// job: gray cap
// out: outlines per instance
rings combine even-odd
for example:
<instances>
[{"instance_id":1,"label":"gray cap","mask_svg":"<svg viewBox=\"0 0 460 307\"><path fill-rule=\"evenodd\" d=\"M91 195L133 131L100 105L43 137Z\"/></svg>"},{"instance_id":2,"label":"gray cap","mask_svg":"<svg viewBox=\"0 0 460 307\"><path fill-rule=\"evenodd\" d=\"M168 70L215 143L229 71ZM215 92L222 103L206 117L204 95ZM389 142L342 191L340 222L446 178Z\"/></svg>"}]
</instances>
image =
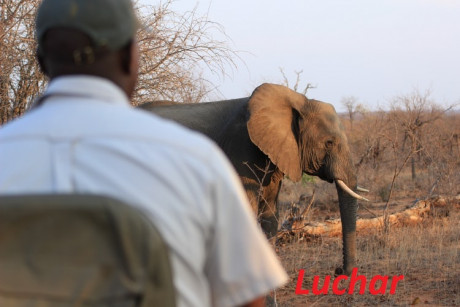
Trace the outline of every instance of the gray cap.
<instances>
[{"instance_id":1,"label":"gray cap","mask_svg":"<svg viewBox=\"0 0 460 307\"><path fill-rule=\"evenodd\" d=\"M51 28L60 27L76 29L81 31L90 37L94 43L94 47L106 47L112 51L116 51L128 43L133 38L138 27L138 21L131 0L44 0L39 7L36 20L36 34L39 50L41 49L42 41L45 33Z\"/></svg>"}]
</instances>

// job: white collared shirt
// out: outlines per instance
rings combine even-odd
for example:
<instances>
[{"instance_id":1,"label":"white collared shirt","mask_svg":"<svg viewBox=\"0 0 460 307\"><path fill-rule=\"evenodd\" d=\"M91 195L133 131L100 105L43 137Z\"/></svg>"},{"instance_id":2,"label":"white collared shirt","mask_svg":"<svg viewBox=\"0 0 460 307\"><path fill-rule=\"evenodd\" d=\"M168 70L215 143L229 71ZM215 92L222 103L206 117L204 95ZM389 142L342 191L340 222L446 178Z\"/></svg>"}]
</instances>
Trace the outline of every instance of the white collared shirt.
<instances>
[{"instance_id":1,"label":"white collared shirt","mask_svg":"<svg viewBox=\"0 0 460 307\"><path fill-rule=\"evenodd\" d=\"M142 209L149 215L162 234L170 249L179 306L232 306L247 302L281 285L287 280L287 276L257 225L251 211L240 182L231 166L218 147L202 136L149 113L132 108L124 92L112 83L104 79L86 76L59 77L51 82L46 92L49 96L44 103L21 118L0 128L0 194L48 193L92 193L112 196Z\"/></svg>"}]
</instances>

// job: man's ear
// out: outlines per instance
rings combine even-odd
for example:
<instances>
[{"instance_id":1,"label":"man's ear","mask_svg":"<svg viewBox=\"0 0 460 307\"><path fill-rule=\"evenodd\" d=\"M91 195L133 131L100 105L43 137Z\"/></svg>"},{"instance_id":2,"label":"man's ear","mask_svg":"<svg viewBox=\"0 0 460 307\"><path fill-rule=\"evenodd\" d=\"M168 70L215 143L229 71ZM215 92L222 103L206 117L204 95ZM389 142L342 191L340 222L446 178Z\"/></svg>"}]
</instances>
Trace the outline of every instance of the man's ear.
<instances>
[{"instance_id":1,"label":"man's ear","mask_svg":"<svg viewBox=\"0 0 460 307\"><path fill-rule=\"evenodd\" d=\"M43 56L37 48L36 52L36 56L39 66L40 69L44 74L48 76L48 71L45 65L45 61Z\"/></svg>"},{"instance_id":2,"label":"man's ear","mask_svg":"<svg viewBox=\"0 0 460 307\"><path fill-rule=\"evenodd\" d=\"M133 51L133 43L131 40L127 45L120 50L121 66L124 73L128 75L132 73L132 69Z\"/></svg>"}]
</instances>

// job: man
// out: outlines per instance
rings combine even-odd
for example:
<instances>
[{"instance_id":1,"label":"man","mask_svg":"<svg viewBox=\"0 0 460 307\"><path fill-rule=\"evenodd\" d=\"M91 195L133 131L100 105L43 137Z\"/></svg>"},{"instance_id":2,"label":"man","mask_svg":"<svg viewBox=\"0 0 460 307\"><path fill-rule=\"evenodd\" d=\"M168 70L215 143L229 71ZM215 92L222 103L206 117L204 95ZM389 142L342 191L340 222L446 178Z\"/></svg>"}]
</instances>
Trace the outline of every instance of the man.
<instances>
[{"instance_id":1,"label":"man","mask_svg":"<svg viewBox=\"0 0 460 307\"><path fill-rule=\"evenodd\" d=\"M170 248L178 306L262 306L265 293L285 283L287 277L255 222L239 181L229 163L215 145L203 137L152 115L130 107L129 100L135 88L138 66L138 52L135 36L137 21L130 0L44 0L39 9L36 20L38 47L37 56L42 69L50 78L49 86L33 110L20 119L8 124L0 130L0 194L53 193L89 193L109 195L141 208L156 224Z\"/></svg>"}]
</instances>

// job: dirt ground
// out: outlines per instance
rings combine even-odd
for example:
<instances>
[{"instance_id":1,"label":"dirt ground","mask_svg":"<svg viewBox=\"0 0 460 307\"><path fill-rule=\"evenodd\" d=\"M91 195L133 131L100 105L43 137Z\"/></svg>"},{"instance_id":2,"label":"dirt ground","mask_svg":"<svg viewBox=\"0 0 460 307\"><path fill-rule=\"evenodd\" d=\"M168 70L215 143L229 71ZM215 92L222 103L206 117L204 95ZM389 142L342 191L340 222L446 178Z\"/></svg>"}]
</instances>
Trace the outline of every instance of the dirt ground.
<instances>
[{"instance_id":1,"label":"dirt ground","mask_svg":"<svg viewBox=\"0 0 460 307\"><path fill-rule=\"evenodd\" d=\"M355 293L339 295L333 293L334 271L342 262L342 237L315 236L297 237L289 241L279 242L274 247L290 278L289 284L271 294L269 301L270 306L357 306L460 306L460 197L456 199L452 197L447 209L438 214L428 216L420 223L412 226L392 227L387 234L378 229L358 233L357 238L358 275L363 275L367 280L364 294L359 293L360 283L355 283ZM318 221L339 217L338 208L334 188L315 186L316 197L309 214L309 219ZM311 199L312 187L306 185L302 188L283 183L280 199L281 207L287 210L293 202L301 207ZM386 202L375 201L360 205L358 215L361 219L381 215ZM397 212L405 209L414 204L415 199L402 198L390 202L390 212ZM312 289L322 290L328 275L330 279L328 294L314 294ZM394 288L394 293L390 295L391 281L394 276L405 276ZM336 284L336 289L348 289L350 283L349 279ZM370 294L370 283L373 283L372 290L379 290L377 295ZM299 281L299 270L304 270L304 278ZM387 285L383 285L386 276L388 276ZM315 276L318 280L313 288ZM307 295L304 290L310 290Z\"/></svg>"}]
</instances>

